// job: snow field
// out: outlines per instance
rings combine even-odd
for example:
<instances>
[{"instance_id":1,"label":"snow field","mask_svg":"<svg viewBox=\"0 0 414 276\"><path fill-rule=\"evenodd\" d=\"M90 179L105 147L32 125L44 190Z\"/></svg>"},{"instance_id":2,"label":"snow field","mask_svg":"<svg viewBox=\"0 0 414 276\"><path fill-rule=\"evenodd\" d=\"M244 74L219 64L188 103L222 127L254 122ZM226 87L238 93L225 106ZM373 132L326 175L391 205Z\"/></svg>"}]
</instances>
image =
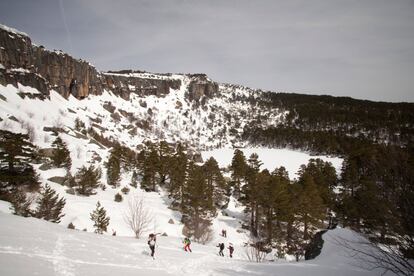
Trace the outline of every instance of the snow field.
<instances>
[{"instance_id":1,"label":"snow field","mask_svg":"<svg viewBox=\"0 0 414 276\"><path fill-rule=\"evenodd\" d=\"M62 275L66 276L77 275L150 275L155 276L170 275L292 275L326 276L330 275L343 276L357 276L380 275L382 271L378 270L371 271L360 269L361 264L358 260L351 257L350 253L338 245L337 239L341 237L350 240L357 240L362 239L355 232L344 229L338 229L330 231L323 236L325 242L321 255L314 260L299 263L282 261L259 263L253 263L246 261L242 247L236 246L234 258L230 260L227 249L224 257L219 257L217 248L213 245L206 245L192 244L193 253L183 252L181 240L175 237L158 237L154 261L149 255L149 250L145 238L137 240L131 237L108 236L67 229L59 225L32 218L24 218L0 212L0 275L16 276L21 275Z\"/></svg>"},{"instance_id":2,"label":"snow field","mask_svg":"<svg viewBox=\"0 0 414 276\"><path fill-rule=\"evenodd\" d=\"M36 164L42 183L47 183L66 199L65 214L59 225L31 218L23 218L10 215L10 203L0 201L0 275L89 275L93 272L98 275L248 275L377 275L377 273L364 271L351 263L356 261L349 259L346 252L341 251L330 239L330 234L353 237L355 233L340 228L325 235L326 242L322 254L314 261L295 263L279 260L273 263L258 264L247 262L243 245L248 239L248 233L241 229L241 223L245 217L244 208L232 197L226 210L219 211L212 223L213 239L208 245L192 244L193 253L183 252L182 235L181 213L169 209L169 200L164 191L148 193L128 185L132 174L123 172L120 185L117 189L107 186L105 191L97 188L97 194L87 197L68 194L65 187L47 180L52 176L65 176L65 169L39 170ZM182 113L192 108L185 98L188 79L179 75L183 82L181 89L161 98L150 96L144 98L147 108L143 108L138 101L143 99L131 94L131 101L126 101L106 91L101 96L93 96L81 101L71 97L67 100L52 90L49 100L21 99L17 92L37 94L38 90L20 85L16 88L10 85L0 87L0 93L6 100L0 99L0 128L16 132L31 132L33 144L43 148L50 147L55 138L51 133L42 131L45 126L62 127L68 131L59 135L66 142L71 153L73 175L81 166L93 164L102 169L102 182L107 183L104 164L109 154L109 149L99 146L80 136L73 130L75 118L79 118L89 127L93 122L90 118L100 118L105 130L94 129L107 137L111 136L132 148L147 139L154 140L164 139L171 141L182 140L205 144L207 148L214 145L209 138L219 131L216 124L211 128L205 127L208 112L193 109L187 119ZM253 151L258 154L263 166L271 171L276 167L283 166L287 169L291 178L297 177L298 168L312 158L319 158L331 162L339 173L342 159L323 156L311 156L305 153L282 149L246 148L242 149L247 159ZM143 197L146 205L155 217L142 239L137 240L124 220L129 199ZM111 120L111 114L102 106L108 102L120 109L131 112L138 118L148 118L148 108L154 110L152 130L146 131L138 128L137 135L132 136L121 126L131 124L125 116L117 123ZM110 219L107 233L100 235L94 234L90 213L95 209L97 200L105 208ZM202 152L204 161L213 155L221 168L230 165L234 150L229 148L232 137L228 136L222 140L228 148ZM167 237L159 237L155 260L150 259L145 237L151 232L166 233ZM243 110L244 106L239 103L229 105L229 94L214 99L206 105L209 112L215 107L220 106L225 108ZM225 258L219 257L216 245L223 241L227 247L230 241L235 247L234 259L228 258L228 249ZM114 202L116 192L122 194L123 202ZM283 120L283 114L276 112L272 120ZM123 195L120 190L126 186L130 188L128 195ZM70 230L65 227L72 222L78 230ZM219 236L223 228L227 230L227 238ZM183 104L180 110L174 106L178 100ZM186 125L198 132L183 131ZM220 112L217 121L225 122ZM117 232L117 237L111 236L113 230ZM242 120L239 129L245 126ZM167 223L172 218L175 224ZM249 93L241 89L238 93ZM167 129L162 125L168 121ZM18 121L10 120L13 115ZM88 232L79 231L85 228ZM274 259L270 254L269 259Z\"/></svg>"}]
</instances>

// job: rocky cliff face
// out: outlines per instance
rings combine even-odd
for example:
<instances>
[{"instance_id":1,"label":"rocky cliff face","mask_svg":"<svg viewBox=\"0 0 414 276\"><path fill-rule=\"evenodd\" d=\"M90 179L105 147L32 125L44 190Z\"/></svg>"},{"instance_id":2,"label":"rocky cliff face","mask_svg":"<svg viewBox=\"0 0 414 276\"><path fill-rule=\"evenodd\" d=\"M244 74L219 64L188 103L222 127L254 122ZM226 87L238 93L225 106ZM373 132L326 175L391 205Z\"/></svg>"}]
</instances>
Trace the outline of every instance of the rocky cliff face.
<instances>
[{"instance_id":1,"label":"rocky cliff face","mask_svg":"<svg viewBox=\"0 0 414 276\"><path fill-rule=\"evenodd\" d=\"M190 75L191 79L189 86L188 92L188 96L191 101L196 100L194 101L199 101L204 95L206 98L210 98L214 96L218 91L218 84L209 80L208 79L206 75L202 74L193 74L195 75Z\"/></svg>"},{"instance_id":2,"label":"rocky cliff face","mask_svg":"<svg viewBox=\"0 0 414 276\"><path fill-rule=\"evenodd\" d=\"M140 74L132 71L122 71L118 72L102 73L102 79L104 82L104 87L125 99L129 99L129 94L135 93L141 96L155 95L159 97L165 96L169 93L169 89L179 89L181 85L181 81L178 79L164 78L163 79L161 75L156 78L137 76Z\"/></svg>"},{"instance_id":3,"label":"rocky cliff face","mask_svg":"<svg viewBox=\"0 0 414 276\"><path fill-rule=\"evenodd\" d=\"M3 66L0 77L0 81L4 84L10 83L14 84L19 82L25 85L34 87L46 95L51 88L55 90L65 97L68 97L70 93L79 98L85 97L90 94L100 94L102 90L99 74L96 69L85 61L75 59L67 54L45 50L43 46L37 46L33 45L30 38L23 33L15 32L9 29L0 28L0 62ZM12 70L20 68L25 70Z\"/></svg>"},{"instance_id":4,"label":"rocky cliff face","mask_svg":"<svg viewBox=\"0 0 414 276\"><path fill-rule=\"evenodd\" d=\"M50 51L41 46L33 45L30 38L25 34L1 25L0 26L0 83L4 85L9 84L17 85L17 83L36 88L47 96L52 88L66 98L71 94L80 99L86 97L90 94L99 96L105 89L109 90L125 99L129 99L130 93L135 93L141 96L154 95L161 97L169 93L170 89L179 89L182 81L158 75L154 77L138 75L131 71L126 71L106 73L101 73L86 61L76 59L65 53L58 51ZM203 96L210 97L218 91L218 85L201 75L193 75L188 90L189 99L198 101Z\"/></svg>"}]
</instances>

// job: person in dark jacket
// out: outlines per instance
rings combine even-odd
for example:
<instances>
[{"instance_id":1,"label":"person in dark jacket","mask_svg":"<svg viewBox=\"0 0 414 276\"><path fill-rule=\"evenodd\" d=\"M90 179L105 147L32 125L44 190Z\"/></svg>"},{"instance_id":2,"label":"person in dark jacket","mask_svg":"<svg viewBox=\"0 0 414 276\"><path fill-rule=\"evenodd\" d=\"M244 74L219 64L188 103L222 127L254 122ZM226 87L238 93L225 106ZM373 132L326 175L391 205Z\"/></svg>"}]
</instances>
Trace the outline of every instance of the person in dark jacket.
<instances>
[{"instance_id":1,"label":"person in dark jacket","mask_svg":"<svg viewBox=\"0 0 414 276\"><path fill-rule=\"evenodd\" d=\"M150 234L148 240L148 244L151 251L151 257L155 258L154 257L155 251L156 239L156 235L154 234Z\"/></svg>"},{"instance_id":2,"label":"person in dark jacket","mask_svg":"<svg viewBox=\"0 0 414 276\"><path fill-rule=\"evenodd\" d=\"M219 255L224 257L224 255L223 251L225 248L225 247L224 243L218 243L220 244L216 247L219 247L220 251L219 250Z\"/></svg>"},{"instance_id":3,"label":"person in dark jacket","mask_svg":"<svg viewBox=\"0 0 414 276\"><path fill-rule=\"evenodd\" d=\"M229 255L231 259L233 256L234 248L232 243L229 243L229 248L228 246L229 251Z\"/></svg>"}]
</instances>

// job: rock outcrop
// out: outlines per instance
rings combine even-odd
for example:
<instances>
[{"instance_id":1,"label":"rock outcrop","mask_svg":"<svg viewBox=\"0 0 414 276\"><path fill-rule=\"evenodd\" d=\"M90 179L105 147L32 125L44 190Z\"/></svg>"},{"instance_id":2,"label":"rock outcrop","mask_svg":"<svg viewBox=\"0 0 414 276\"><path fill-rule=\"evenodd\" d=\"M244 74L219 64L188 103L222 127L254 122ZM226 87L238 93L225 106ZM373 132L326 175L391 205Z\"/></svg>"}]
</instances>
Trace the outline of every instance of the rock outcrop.
<instances>
[{"instance_id":1,"label":"rock outcrop","mask_svg":"<svg viewBox=\"0 0 414 276\"><path fill-rule=\"evenodd\" d=\"M0 85L11 84L17 86L18 83L38 89L44 96L48 96L51 88L67 98L70 94L80 99L91 95L99 95L105 89L127 100L132 92L142 96L154 95L160 97L167 95L171 89L179 89L181 85L181 79L171 77L171 74L151 74L140 71L123 70L125 71L101 73L96 68L86 61L74 58L67 54L60 51L50 51L41 46L34 45L29 37L25 34L5 26L0 25ZM208 98L218 92L218 85L208 79L206 75L201 74L189 75L191 79L187 95L189 100L198 101L204 96Z\"/></svg>"},{"instance_id":2,"label":"rock outcrop","mask_svg":"<svg viewBox=\"0 0 414 276\"><path fill-rule=\"evenodd\" d=\"M189 85L188 92L188 98L192 101L199 101L204 95L206 98L210 98L214 96L218 91L218 84L209 80L205 74L194 74L192 75L188 75L191 77L191 81Z\"/></svg>"},{"instance_id":3,"label":"rock outcrop","mask_svg":"<svg viewBox=\"0 0 414 276\"><path fill-rule=\"evenodd\" d=\"M4 68L0 72L0 82L3 84L11 83L12 84L19 82L25 85L34 87L43 93L48 94L49 89L53 89L65 97L72 93L75 97L82 98L90 94L98 94L102 93L102 86L99 73L95 68L85 61L76 59L65 53L57 51L48 51L42 46L33 45L30 38L24 34L0 25L0 63ZM17 71L12 69L21 69Z\"/></svg>"},{"instance_id":4,"label":"rock outcrop","mask_svg":"<svg viewBox=\"0 0 414 276\"><path fill-rule=\"evenodd\" d=\"M104 85L108 90L112 90L115 94L120 95L123 99L128 99L130 93L135 93L141 96L154 95L161 97L167 95L171 89L179 89L181 85L181 81L177 79L147 78L139 77L134 75L134 72L130 71L129 70L127 74L124 70L120 72L103 73Z\"/></svg>"}]
</instances>

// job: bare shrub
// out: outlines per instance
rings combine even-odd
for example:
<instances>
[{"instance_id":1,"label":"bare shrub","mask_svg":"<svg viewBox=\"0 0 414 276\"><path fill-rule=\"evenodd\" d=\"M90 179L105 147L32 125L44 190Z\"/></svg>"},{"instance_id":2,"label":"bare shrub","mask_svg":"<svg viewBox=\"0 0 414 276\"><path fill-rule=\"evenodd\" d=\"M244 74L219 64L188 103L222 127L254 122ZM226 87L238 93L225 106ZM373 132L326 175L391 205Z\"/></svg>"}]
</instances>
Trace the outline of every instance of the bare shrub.
<instances>
[{"instance_id":1,"label":"bare shrub","mask_svg":"<svg viewBox=\"0 0 414 276\"><path fill-rule=\"evenodd\" d=\"M405 276L414 275L414 263L406 256L404 254L399 246L393 245L381 244L377 242L371 241L367 237L363 238L359 237L358 239L350 240L343 238L335 238L334 240L336 244L344 248L349 256L355 260L353 264L354 266L371 271L376 270L383 270L381 276L391 272L397 275L401 275ZM404 244L413 246L413 243L410 238L399 237Z\"/></svg>"},{"instance_id":2,"label":"bare shrub","mask_svg":"<svg viewBox=\"0 0 414 276\"><path fill-rule=\"evenodd\" d=\"M258 263L263 262L268 254L268 251L264 249L261 245L261 243L254 239L248 242L245 248L245 254L248 260L252 262L256 262Z\"/></svg>"},{"instance_id":3,"label":"bare shrub","mask_svg":"<svg viewBox=\"0 0 414 276\"><path fill-rule=\"evenodd\" d=\"M198 239L198 242L204 245L208 243L213 240L214 236L214 231L209 227L205 229L201 235Z\"/></svg>"},{"instance_id":4,"label":"bare shrub","mask_svg":"<svg viewBox=\"0 0 414 276\"><path fill-rule=\"evenodd\" d=\"M145 205L144 197L137 198L133 197L135 198L130 199L128 203L128 207L127 211L124 215L124 220L135 234L136 238L140 238L143 233L149 229L149 227L153 220L153 215L150 211Z\"/></svg>"}]
</instances>

